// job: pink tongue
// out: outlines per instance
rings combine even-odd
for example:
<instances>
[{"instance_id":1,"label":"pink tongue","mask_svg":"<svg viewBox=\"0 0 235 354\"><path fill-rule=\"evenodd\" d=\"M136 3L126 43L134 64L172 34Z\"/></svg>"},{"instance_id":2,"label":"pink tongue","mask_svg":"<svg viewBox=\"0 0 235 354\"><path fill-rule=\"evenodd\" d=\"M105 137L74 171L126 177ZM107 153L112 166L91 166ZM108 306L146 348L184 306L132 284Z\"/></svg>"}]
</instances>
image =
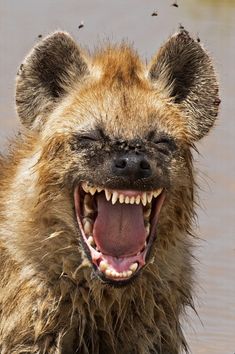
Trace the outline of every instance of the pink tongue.
<instances>
[{"instance_id":1,"label":"pink tongue","mask_svg":"<svg viewBox=\"0 0 235 354\"><path fill-rule=\"evenodd\" d=\"M98 207L98 215L95 221L93 229L93 237L95 238L95 242L98 248L103 254L110 255L114 257L124 257L136 254L143 249L146 239L146 233L144 225L143 213L143 209L142 205L121 204L117 202L113 205L107 201L103 193L98 195L97 199Z\"/></svg>"}]
</instances>

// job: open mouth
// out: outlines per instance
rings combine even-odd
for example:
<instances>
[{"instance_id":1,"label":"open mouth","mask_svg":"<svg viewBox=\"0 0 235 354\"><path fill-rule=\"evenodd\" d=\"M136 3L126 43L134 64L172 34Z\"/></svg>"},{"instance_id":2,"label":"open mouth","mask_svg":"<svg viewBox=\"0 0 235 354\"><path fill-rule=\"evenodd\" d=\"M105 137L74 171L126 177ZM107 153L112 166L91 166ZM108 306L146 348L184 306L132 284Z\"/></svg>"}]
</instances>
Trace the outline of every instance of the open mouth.
<instances>
[{"instance_id":1,"label":"open mouth","mask_svg":"<svg viewBox=\"0 0 235 354\"><path fill-rule=\"evenodd\" d=\"M122 282L131 279L145 264L153 243L156 237L156 230L159 214L165 198L165 193L163 188L146 192L131 190L114 190L92 186L88 182L84 182L75 187L74 194L75 209L77 220L82 236L83 244L89 258L98 274L105 281L116 282Z\"/></svg>"}]
</instances>

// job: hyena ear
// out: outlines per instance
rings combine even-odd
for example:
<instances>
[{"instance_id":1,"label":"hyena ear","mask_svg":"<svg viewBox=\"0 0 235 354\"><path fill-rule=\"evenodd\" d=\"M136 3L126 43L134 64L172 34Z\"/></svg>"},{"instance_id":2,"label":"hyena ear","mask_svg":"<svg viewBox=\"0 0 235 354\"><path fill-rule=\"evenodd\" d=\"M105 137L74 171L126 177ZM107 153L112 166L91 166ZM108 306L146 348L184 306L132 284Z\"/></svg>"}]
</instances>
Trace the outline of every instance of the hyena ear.
<instances>
[{"instance_id":1,"label":"hyena ear","mask_svg":"<svg viewBox=\"0 0 235 354\"><path fill-rule=\"evenodd\" d=\"M56 32L43 40L37 45L32 50L21 65L17 75L16 86L16 107L21 121L26 127L39 129L46 114L52 110L57 102L66 94L74 83L82 79L88 72L88 66L79 48L72 38L67 33L61 32Z\"/></svg>"},{"instance_id":2,"label":"hyena ear","mask_svg":"<svg viewBox=\"0 0 235 354\"><path fill-rule=\"evenodd\" d=\"M199 43L191 38L187 31L183 30L170 38L161 48L153 60L150 64L149 75L149 79L153 82L155 87L164 90L167 96L171 98L178 107L185 112L186 122L191 139L195 141L203 137L213 125L218 113L218 108L220 101L218 94L218 85L214 69L211 61L208 55Z\"/></svg>"}]
</instances>

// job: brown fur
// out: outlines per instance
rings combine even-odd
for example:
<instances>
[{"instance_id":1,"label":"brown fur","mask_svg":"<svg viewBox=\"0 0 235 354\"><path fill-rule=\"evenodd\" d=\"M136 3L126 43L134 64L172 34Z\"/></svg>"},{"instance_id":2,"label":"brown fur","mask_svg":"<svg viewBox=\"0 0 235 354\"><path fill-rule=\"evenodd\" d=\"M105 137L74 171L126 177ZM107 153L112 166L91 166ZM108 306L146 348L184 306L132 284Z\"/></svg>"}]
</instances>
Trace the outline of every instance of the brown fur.
<instances>
[{"instance_id":1,"label":"brown fur","mask_svg":"<svg viewBox=\"0 0 235 354\"><path fill-rule=\"evenodd\" d=\"M218 87L211 61L201 45L192 39L185 30L169 39L149 65L145 67L133 49L124 44L100 50L91 57L80 50L68 34L58 32L48 37L35 47L25 60L17 78L16 103L19 116L24 126L20 137L13 143L7 156L1 158L0 195L1 228L0 235L1 266L0 273L0 354L46 353L50 354L101 353L145 354L149 353L176 354L187 348L180 324L180 318L186 306L192 306L193 275L191 253L193 240L190 236L194 217L195 188L191 149L194 142L206 134L214 122L218 109ZM157 236L149 262L134 281L125 287L116 288L103 283L96 277L80 243L80 236L74 215L73 188L75 183L85 180L92 181L94 185L113 186L115 182L108 174L109 157L112 153L115 138L131 141L137 138L145 143L147 151L154 161L154 147L146 137L150 131L163 132L174 139L177 145L177 152L165 167L166 174L158 179L167 185L167 197L162 209L157 230ZM100 137L92 148L80 150L78 136L91 130L104 131L109 140ZM135 189L145 189L144 184L135 185ZM161 182L151 181L154 187Z\"/></svg>"}]
</instances>

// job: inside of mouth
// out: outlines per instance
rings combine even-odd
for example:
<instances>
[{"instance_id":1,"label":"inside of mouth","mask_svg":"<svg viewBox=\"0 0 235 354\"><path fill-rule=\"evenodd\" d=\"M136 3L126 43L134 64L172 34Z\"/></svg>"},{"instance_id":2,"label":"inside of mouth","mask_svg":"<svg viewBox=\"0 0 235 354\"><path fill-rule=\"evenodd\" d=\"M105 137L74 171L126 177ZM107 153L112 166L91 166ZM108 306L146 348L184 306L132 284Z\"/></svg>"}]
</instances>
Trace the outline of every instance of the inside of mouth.
<instances>
[{"instance_id":1,"label":"inside of mouth","mask_svg":"<svg viewBox=\"0 0 235 354\"><path fill-rule=\"evenodd\" d=\"M74 197L77 220L82 234L83 243L88 251L93 264L100 274L106 278L116 281L128 279L144 266L147 254L154 239L158 216L163 201L162 194L162 189L149 192L145 192L126 190L125 191L104 189L98 187L94 187L85 182L75 188Z\"/></svg>"}]
</instances>

